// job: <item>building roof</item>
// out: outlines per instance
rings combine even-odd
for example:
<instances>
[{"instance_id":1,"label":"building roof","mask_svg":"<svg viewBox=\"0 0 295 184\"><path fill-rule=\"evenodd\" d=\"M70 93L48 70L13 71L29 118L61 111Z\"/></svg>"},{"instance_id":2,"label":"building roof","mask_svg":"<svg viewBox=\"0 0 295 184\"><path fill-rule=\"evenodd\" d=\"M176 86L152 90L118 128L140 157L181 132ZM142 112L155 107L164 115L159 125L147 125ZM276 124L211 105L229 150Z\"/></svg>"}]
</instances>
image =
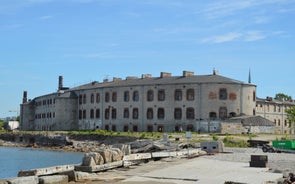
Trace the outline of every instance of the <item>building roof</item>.
<instances>
[{"instance_id":1,"label":"building roof","mask_svg":"<svg viewBox=\"0 0 295 184\"><path fill-rule=\"evenodd\" d=\"M295 101L293 100L290 101L278 100L274 98L270 97L266 97L265 99L263 98L256 98L256 100L258 103L262 103L277 104L292 105L294 105L295 103Z\"/></svg>"},{"instance_id":2,"label":"building roof","mask_svg":"<svg viewBox=\"0 0 295 184\"><path fill-rule=\"evenodd\" d=\"M238 116L240 117L235 117L228 119L231 121L236 122L238 121L242 123L244 127L245 126L275 126L275 123L267 119L260 116Z\"/></svg>"},{"instance_id":3,"label":"building roof","mask_svg":"<svg viewBox=\"0 0 295 184\"><path fill-rule=\"evenodd\" d=\"M116 77L113 81L107 82L93 82L83 85L72 88L69 90L79 90L96 88L111 87L122 87L126 86L147 85L155 85L176 84L189 84L193 83L198 84L215 83L230 84L241 84L245 85L256 86L256 85L251 84L229 78L219 75L193 75L191 76L180 76L158 77L148 77L144 78L128 77L124 80L117 78Z\"/></svg>"}]
</instances>

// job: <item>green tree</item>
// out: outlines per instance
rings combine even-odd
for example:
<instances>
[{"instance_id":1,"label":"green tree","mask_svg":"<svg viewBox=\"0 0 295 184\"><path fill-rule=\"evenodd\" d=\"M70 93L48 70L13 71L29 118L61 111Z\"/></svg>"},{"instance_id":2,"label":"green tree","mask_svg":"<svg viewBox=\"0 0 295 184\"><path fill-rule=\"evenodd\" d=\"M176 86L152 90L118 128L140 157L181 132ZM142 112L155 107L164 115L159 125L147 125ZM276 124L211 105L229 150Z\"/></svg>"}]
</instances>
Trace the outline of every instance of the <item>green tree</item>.
<instances>
[{"instance_id":1,"label":"green tree","mask_svg":"<svg viewBox=\"0 0 295 184\"><path fill-rule=\"evenodd\" d=\"M283 93L278 93L275 95L275 99L277 100L284 101L288 101L292 100L292 97Z\"/></svg>"},{"instance_id":2,"label":"green tree","mask_svg":"<svg viewBox=\"0 0 295 184\"><path fill-rule=\"evenodd\" d=\"M290 126L293 130L295 126L294 127L295 119L295 106L292 107L285 110L285 111L287 114L287 118L290 124Z\"/></svg>"},{"instance_id":3,"label":"green tree","mask_svg":"<svg viewBox=\"0 0 295 184\"><path fill-rule=\"evenodd\" d=\"M4 121L2 120L0 120L0 130L4 128Z\"/></svg>"}]
</instances>

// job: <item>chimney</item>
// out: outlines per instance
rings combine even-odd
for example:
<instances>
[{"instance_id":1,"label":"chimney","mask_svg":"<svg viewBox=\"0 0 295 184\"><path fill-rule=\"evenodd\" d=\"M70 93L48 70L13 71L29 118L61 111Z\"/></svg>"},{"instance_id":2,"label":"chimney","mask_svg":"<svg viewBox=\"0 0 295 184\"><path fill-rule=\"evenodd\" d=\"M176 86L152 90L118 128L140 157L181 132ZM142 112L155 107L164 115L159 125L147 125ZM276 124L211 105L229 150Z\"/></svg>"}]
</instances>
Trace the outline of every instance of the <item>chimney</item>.
<instances>
[{"instance_id":1,"label":"chimney","mask_svg":"<svg viewBox=\"0 0 295 184\"><path fill-rule=\"evenodd\" d=\"M194 76L194 72L188 71L183 71L183 77L192 76Z\"/></svg>"},{"instance_id":2,"label":"chimney","mask_svg":"<svg viewBox=\"0 0 295 184\"><path fill-rule=\"evenodd\" d=\"M23 104L27 102L27 91L24 91L23 94Z\"/></svg>"},{"instance_id":3,"label":"chimney","mask_svg":"<svg viewBox=\"0 0 295 184\"><path fill-rule=\"evenodd\" d=\"M63 88L63 77L61 76L59 76L58 86L58 90L62 90Z\"/></svg>"},{"instance_id":4,"label":"chimney","mask_svg":"<svg viewBox=\"0 0 295 184\"><path fill-rule=\"evenodd\" d=\"M117 82L122 81L122 78L113 77L113 82Z\"/></svg>"},{"instance_id":5,"label":"chimney","mask_svg":"<svg viewBox=\"0 0 295 184\"><path fill-rule=\"evenodd\" d=\"M142 79L148 78L152 78L152 75L150 74L142 74L142 78L141 76Z\"/></svg>"},{"instance_id":6,"label":"chimney","mask_svg":"<svg viewBox=\"0 0 295 184\"><path fill-rule=\"evenodd\" d=\"M218 70L213 69L213 75L218 75L219 74Z\"/></svg>"},{"instance_id":7,"label":"chimney","mask_svg":"<svg viewBox=\"0 0 295 184\"><path fill-rule=\"evenodd\" d=\"M165 72L161 72L160 75L161 78L167 77L171 77L172 76L171 73Z\"/></svg>"}]
</instances>

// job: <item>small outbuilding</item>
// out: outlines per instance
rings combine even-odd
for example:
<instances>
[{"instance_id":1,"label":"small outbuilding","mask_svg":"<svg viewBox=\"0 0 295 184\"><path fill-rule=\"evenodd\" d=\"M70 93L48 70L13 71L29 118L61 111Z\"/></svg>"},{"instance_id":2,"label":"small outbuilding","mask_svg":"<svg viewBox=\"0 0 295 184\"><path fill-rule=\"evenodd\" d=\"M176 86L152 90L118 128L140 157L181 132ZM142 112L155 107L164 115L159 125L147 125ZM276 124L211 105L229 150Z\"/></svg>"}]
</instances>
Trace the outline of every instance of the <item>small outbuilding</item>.
<instances>
[{"instance_id":1,"label":"small outbuilding","mask_svg":"<svg viewBox=\"0 0 295 184\"><path fill-rule=\"evenodd\" d=\"M226 121L221 123L221 133L237 134L246 133L275 133L276 129L275 123L267 119L260 116L238 116L240 117L235 117L231 118Z\"/></svg>"}]
</instances>

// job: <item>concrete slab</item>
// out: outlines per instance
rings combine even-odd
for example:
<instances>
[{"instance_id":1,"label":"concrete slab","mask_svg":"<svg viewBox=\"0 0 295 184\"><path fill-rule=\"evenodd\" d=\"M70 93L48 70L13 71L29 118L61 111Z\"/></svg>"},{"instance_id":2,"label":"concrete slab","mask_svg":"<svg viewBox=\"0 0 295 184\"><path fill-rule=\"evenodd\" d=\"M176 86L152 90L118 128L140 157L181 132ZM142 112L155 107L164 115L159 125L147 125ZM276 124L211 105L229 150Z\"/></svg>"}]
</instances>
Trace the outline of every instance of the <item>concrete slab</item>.
<instances>
[{"instance_id":1,"label":"concrete slab","mask_svg":"<svg viewBox=\"0 0 295 184\"><path fill-rule=\"evenodd\" d=\"M184 163L168 166L170 167L160 168L144 174L131 177L121 182L123 183L134 182L140 183L147 181L154 182L177 183L189 184L193 183L202 184L200 183L208 184L206 183L222 184L226 181L241 182L239 183L259 184L264 183L267 181L274 181L282 177L282 174L276 173L269 173L267 168L255 168L249 167L249 163L236 162L222 161L210 159L200 157L184 161Z\"/></svg>"},{"instance_id":2,"label":"concrete slab","mask_svg":"<svg viewBox=\"0 0 295 184\"><path fill-rule=\"evenodd\" d=\"M121 161L123 160L119 161L108 163L102 165L88 166L75 166L75 170L77 171L88 172L96 172L103 171L119 167L122 167L123 165L123 161Z\"/></svg>"},{"instance_id":3,"label":"concrete slab","mask_svg":"<svg viewBox=\"0 0 295 184\"><path fill-rule=\"evenodd\" d=\"M19 170L18 177L29 176L35 176L48 175L52 174L65 172L69 171L74 170L75 165L62 165L58 166L44 168L34 169L30 170L20 171Z\"/></svg>"}]
</instances>

